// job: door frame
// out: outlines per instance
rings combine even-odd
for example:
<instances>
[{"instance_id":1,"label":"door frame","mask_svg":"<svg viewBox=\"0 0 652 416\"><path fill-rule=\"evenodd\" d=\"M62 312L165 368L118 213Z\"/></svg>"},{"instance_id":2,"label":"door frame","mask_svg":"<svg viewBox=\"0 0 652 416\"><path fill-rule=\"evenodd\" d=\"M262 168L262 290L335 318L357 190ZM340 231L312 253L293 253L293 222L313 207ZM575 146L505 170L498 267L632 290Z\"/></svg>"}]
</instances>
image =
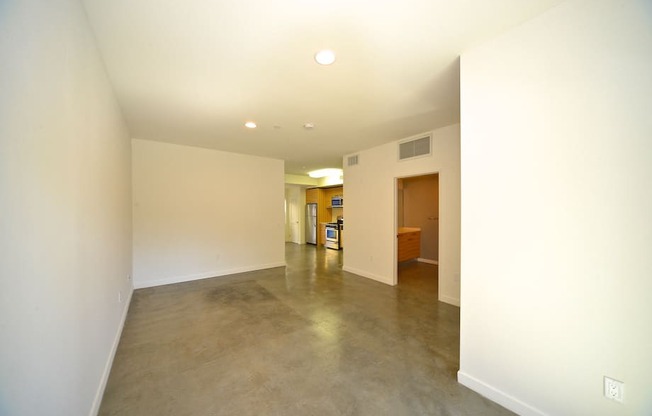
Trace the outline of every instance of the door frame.
<instances>
[{"instance_id":1,"label":"door frame","mask_svg":"<svg viewBox=\"0 0 652 416\"><path fill-rule=\"evenodd\" d=\"M398 284L398 206L398 197L399 191L398 186L399 180L409 178L433 175L438 175L438 184L437 188L438 200L438 218L440 218L439 207L441 207L441 171L432 171L427 172L394 177L394 210L393 221L394 219L393 236L394 240L393 245L393 262L394 266L393 268L392 285L395 286ZM437 249L438 267L438 271L441 260L440 252L441 242L440 233L438 228L438 245ZM437 227L440 228L440 221Z\"/></svg>"}]
</instances>

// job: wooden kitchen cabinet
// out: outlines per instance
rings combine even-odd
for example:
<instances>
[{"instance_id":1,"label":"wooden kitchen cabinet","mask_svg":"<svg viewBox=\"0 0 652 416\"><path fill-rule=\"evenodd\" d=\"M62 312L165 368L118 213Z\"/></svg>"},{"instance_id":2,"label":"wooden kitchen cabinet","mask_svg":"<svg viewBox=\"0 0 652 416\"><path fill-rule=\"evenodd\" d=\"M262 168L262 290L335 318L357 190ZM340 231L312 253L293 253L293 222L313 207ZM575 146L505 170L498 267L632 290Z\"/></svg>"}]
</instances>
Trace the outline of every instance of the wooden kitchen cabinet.
<instances>
[{"instance_id":1,"label":"wooden kitchen cabinet","mask_svg":"<svg viewBox=\"0 0 652 416\"><path fill-rule=\"evenodd\" d=\"M398 253L397 257L398 262L406 261L408 260L420 258L421 234L421 229L414 227L400 227L398 230L397 240L398 238Z\"/></svg>"},{"instance_id":2,"label":"wooden kitchen cabinet","mask_svg":"<svg viewBox=\"0 0 652 416\"><path fill-rule=\"evenodd\" d=\"M319 191L316 187L311 189L307 189L306 192L306 203L319 203L318 198L319 200L319 194L318 196Z\"/></svg>"},{"instance_id":3,"label":"wooden kitchen cabinet","mask_svg":"<svg viewBox=\"0 0 652 416\"><path fill-rule=\"evenodd\" d=\"M337 221L337 216L343 215L343 208L337 208L333 209L331 206L331 200L334 195L343 195L343 187L339 187L325 188L316 189L318 201L318 220L320 224L323 223L333 222ZM319 238L318 238L320 246L326 244L325 233L325 229L320 229Z\"/></svg>"}]
</instances>

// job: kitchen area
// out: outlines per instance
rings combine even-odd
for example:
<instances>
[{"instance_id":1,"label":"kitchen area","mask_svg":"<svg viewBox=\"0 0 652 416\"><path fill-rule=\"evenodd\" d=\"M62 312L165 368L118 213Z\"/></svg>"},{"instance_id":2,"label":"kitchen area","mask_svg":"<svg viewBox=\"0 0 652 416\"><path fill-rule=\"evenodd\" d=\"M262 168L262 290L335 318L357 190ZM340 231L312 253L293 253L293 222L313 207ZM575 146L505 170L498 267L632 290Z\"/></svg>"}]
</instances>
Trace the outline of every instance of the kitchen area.
<instances>
[{"instance_id":1,"label":"kitchen area","mask_svg":"<svg viewBox=\"0 0 652 416\"><path fill-rule=\"evenodd\" d=\"M324 247L334 250L342 250L344 245L343 242L344 221L343 210L343 186L336 186L324 188L312 188L306 189L305 198L306 202L305 213L305 231L306 243Z\"/></svg>"}]
</instances>

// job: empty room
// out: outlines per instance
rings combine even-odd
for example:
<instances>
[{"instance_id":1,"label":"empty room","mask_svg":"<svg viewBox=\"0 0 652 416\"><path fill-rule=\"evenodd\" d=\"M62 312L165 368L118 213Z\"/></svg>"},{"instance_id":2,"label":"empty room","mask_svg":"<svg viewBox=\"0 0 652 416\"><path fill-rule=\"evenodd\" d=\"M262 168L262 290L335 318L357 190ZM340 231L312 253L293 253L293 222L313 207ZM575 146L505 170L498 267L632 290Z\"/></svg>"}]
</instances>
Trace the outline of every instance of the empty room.
<instances>
[{"instance_id":1,"label":"empty room","mask_svg":"<svg viewBox=\"0 0 652 416\"><path fill-rule=\"evenodd\" d=\"M28 415L648 415L652 414L652 117L652 2L645 0L298 1L6 0L0 2L0 358L0 415Z\"/></svg>"}]
</instances>

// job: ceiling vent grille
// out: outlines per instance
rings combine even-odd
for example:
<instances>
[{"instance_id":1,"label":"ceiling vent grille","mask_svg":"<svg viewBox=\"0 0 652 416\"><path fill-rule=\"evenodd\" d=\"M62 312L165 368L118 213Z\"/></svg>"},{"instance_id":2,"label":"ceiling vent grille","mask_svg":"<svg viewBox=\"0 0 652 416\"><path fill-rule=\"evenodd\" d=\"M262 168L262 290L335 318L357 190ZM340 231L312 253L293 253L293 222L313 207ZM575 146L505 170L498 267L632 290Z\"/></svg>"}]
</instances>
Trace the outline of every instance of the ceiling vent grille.
<instances>
[{"instance_id":1,"label":"ceiling vent grille","mask_svg":"<svg viewBox=\"0 0 652 416\"><path fill-rule=\"evenodd\" d=\"M431 136L426 136L420 138L407 140L399 143L399 160L404 160L422 156L431 155Z\"/></svg>"},{"instance_id":2,"label":"ceiling vent grille","mask_svg":"<svg viewBox=\"0 0 652 416\"><path fill-rule=\"evenodd\" d=\"M354 156L349 156L347 160L347 166L353 166L358 165L359 161L359 155L352 155Z\"/></svg>"}]
</instances>

